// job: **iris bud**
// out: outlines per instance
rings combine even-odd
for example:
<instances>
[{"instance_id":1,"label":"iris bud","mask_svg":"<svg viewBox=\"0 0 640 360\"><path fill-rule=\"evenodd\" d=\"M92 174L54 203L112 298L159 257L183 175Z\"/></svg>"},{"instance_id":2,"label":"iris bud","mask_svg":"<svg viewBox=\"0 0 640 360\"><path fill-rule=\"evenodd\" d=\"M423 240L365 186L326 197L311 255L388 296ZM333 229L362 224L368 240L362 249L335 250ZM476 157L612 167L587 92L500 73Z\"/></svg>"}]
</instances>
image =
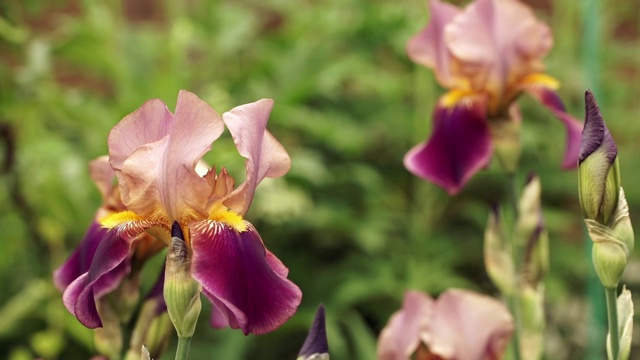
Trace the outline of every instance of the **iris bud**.
<instances>
[{"instance_id":1,"label":"iris bud","mask_svg":"<svg viewBox=\"0 0 640 360\"><path fill-rule=\"evenodd\" d=\"M329 360L330 358L326 333L325 316L325 310L323 305L321 303L318 308L313 322L303 345L298 355L297 360Z\"/></svg>"},{"instance_id":2,"label":"iris bud","mask_svg":"<svg viewBox=\"0 0 640 360\"><path fill-rule=\"evenodd\" d=\"M515 291L516 285L516 279L515 268L512 256L512 248L507 235L505 231L500 210L498 206L494 206L490 214L484 236L484 257L485 267L490 278L503 295L510 295Z\"/></svg>"},{"instance_id":3,"label":"iris bud","mask_svg":"<svg viewBox=\"0 0 640 360\"><path fill-rule=\"evenodd\" d=\"M169 316L176 330L179 337L188 338L193 336L197 322L201 309L200 293L202 289L200 284L191 277L190 270L190 255L181 229L178 223L174 222L172 229L172 240L167 254L165 274L164 292L164 296Z\"/></svg>"},{"instance_id":4,"label":"iris bud","mask_svg":"<svg viewBox=\"0 0 640 360\"><path fill-rule=\"evenodd\" d=\"M611 135L604 122L592 93L588 90L585 95L586 111L585 126L583 132L579 158L579 188L580 202L584 212L586 225L590 236L594 243L592 253L592 258L596 272L603 286L610 289L617 288L634 246L634 237L629 215L628 207L624 192L620 186L620 177L617 156L617 149Z\"/></svg>"},{"instance_id":5,"label":"iris bud","mask_svg":"<svg viewBox=\"0 0 640 360\"><path fill-rule=\"evenodd\" d=\"M594 220L604 225L608 224L617 206L620 186L620 178L616 144L605 124L593 94L587 90L585 97L586 109L585 122L579 154L579 192L580 202L586 219Z\"/></svg>"}]
</instances>

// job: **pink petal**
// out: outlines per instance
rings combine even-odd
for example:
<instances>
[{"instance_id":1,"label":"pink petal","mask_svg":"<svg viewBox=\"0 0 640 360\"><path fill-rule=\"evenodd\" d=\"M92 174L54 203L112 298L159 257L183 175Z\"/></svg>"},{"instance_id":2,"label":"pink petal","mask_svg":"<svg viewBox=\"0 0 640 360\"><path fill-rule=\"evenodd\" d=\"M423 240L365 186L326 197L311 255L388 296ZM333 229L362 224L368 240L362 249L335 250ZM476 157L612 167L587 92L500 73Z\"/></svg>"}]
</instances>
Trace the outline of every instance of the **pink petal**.
<instances>
[{"instance_id":1,"label":"pink petal","mask_svg":"<svg viewBox=\"0 0 640 360\"><path fill-rule=\"evenodd\" d=\"M121 188L123 201L130 210L145 218L158 219L165 217L168 221L178 220L183 222L196 217L206 216L205 208L208 197L211 191L206 180L197 174L195 170L198 161L211 147L212 142L220 136L224 127L219 115L208 105L191 92L181 91L178 97L175 115L171 114L160 100L153 100L144 104L140 109L123 119L109 134L109 144L111 163L116 171Z\"/></svg>"},{"instance_id":2,"label":"pink petal","mask_svg":"<svg viewBox=\"0 0 640 360\"><path fill-rule=\"evenodd\" d=\"M407 44L407 53L410 59L415 62L434 69L438 81L445 87L454 87L451 71L451 65L452 57L444 41L444 27L451 22L455 16L461 12L460 8L448 3L444 3L439 0L429 0L429 6L430 20L428 25L419 33L412 37Z\"/></svg>"},{"instance_id":3,"label":"pink petal","mask_svg":"<svg viewBox=\"0 0 640 360\"><path fill-rule=\"evenodd\" d=\"M267 121L273 105L273 99L263 99L256 102L239 106L223 114L223 120L230 131L240 155L246 158L246 181L233 191L224 203L228 207L241 215L245 215L251 203L257 185L266 177L279 177L285 174L289 170L291 163L289 156L283 147L266 129Z\"/></svg>"},{"instance_id":4,"label":"pink petal","mask_svg":"<svg viewBox=\"0 0 640 360\"><path fill-rule=\"evenodd\" d=\"M407 291L404 297L402 309L392 315L389 321L385 327L381 332L378 341L378 347L377 351L379 360L407 360L411 359L411 355L418 349L423 334L426 330L434 303L433 299L423 293L415 291Z\"/></svg>"},{"instance_id":5,"label":"pink petal","mask_svg":"<svg viewBox=\"0 0 640 360\"><path fill-rule=\"evenodd\" d=\"M228 324L233 328L241 328L245 334L251 333L260 334L272 331L288 320L296 311L302 296L300 289L283 275L285 271L281 262L269 256L258 233L252 225L247 223L247 231L239 232L224 223L206 220L189 224L193 252L192 263L192 276L202 284L204 293L211 300L218 312L215 316L222 316L222 319L214 319L214 325Z\"/></svg>"},{"instance_id":6,"label":"pink petal","mask_svg":"<svg viewBox=\"0 0 640 360\"><path fill-rule=\"evenodd\" d=\"M89 165L91 177L101 194L103 199L103 203L107 203L110 196L111 196L114 186L115 173L110 164L108 156L105 155L92 160Z\"/></svg>"},{"instance_id":7,"label":"pink petal","mask_svg":"<svg viewBox=\"0 0 640 360\"><path fill-rule=\"evenodd\" d=\"M90 225L82 241L65 262L59 268L55 270L53 277L54 283L57 288L62 291L78 277L89 270L97 248L103 238L107 232L107 229L102 228L96 221Z\"/></svg>"},{"instance_id":8,"label":"pink petal","mask_svg":"<svg viewBox=\"0 0 640 360\"><path fill-rule=\"evenodd\" d=\"M445 40L451 53L461 62L460 75L469 79L472 89L477 90L487 90L498 99L508 98L507 87L515 83L524 76L534 72L542 71L544 66L540 59L552 48L552 39L550 30L546 25L538 21L529 7L515 0L477 0L466 7L460 15L456 16L445 30Z\"/></svg>"},{"instance_id":9,"label":"pink petal","mask_svg":"<svg viewBox=\"0 0 640 360\"><path fill-rule=\"evenodd\" d=\"M504 304L490 297L471 292L466 290L452 289L441 294L434 306L429 327L429 350L434 354L446 359L467 360L495 360L500 359L509 341L514 328L513 319Z\"/></svg>"},{"instance_id":10,"label":"pink petal","mask_svg":"<svg viewBox=\"0 0 640 360\"><path fill-rule=\"evenodd\" d=\"M489 129L485 117L485 106L483 101L466 99L449 109L439 104L434 111L433 119L434 123L434 130L428 142L420 144L413 148L405 155L404 162L405 167L413 174L432 182L442 187L452 195L458 192L476 172L488 165L493 151Z\"/></svg>"},{"instance_id":11,"label":"pink petal","mask_svg":"<svg viewBox=\"0 0 640 360\"><path fill-rule=\"evenodd\" d=\"M546 87L541 84L531 84L524 89L546 107L564 124L567 134L566 148L562 165L562 169L572 169L577 167L582 135L583 124L566 112L564 105L557 93L553 88Z\"/></svg>"},{"instance_id":12,"label":"pink petal","mask_svg":"<svg viewBox=\"0 0 640 360\"><path fill-rule=\"evenodd\" d=\"M90 328L102 327L102 323L97 310L95 300L114 289L129 270L129 262L125 261L129 256L132 243L140 233L158 224L147 221L138 221L125 223L109 231L101 241L96 250L88 272L84 273L69 285L63 295L63 301L67 309L78 318L81 323Z\"/></svg>"}]
</instances>

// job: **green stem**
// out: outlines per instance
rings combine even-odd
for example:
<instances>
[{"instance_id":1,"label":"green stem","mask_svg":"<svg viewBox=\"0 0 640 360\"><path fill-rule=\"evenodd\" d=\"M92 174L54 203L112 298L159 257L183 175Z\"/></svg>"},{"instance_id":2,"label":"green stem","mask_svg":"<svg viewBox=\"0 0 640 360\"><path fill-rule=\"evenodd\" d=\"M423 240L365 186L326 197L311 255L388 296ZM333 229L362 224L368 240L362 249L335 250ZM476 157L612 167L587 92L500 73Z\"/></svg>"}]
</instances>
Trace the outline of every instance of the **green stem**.
<instances>
[{"instance_id":1,"label":"green stem","mask_svg":"<svg viewBox=\"0 0 640 360\"><path fill-rule=\"evenodd\" d=\"M520 273L520 249L515 238L515 226L518 216L518 186L515 172L508 174L509 190L509 204L512 213L511 215L512 223L510 229L510 235L509 237L511 242L512 256L514 267L514 271L516 275ZM519 289L515 288L513 294L508 297L508 305L514 318L515 326L515 330L513 334L513 360L521 360L520 347L520 323L521 319L520 308Z\"/></svg>"},{"instance_id":2,"label":"green stem","mask_svg":"<svg viewBox=\"0 0 640 360\"><path fill-rule=\"evenodd\" d=\"M184 360L188 359L188 355L190 346L190 344L192 337L178 337L178 343L177 347L175 360Z\"/></svg>"},{"instance_id":3,"label":"green stem","mask_svg":"<svg viewBox=\"0 0 640 360\"><path fill-rule=\"evenodd\" d=\"M608 317L609 335L611 346L612 360L618 360L620 343L619 345L618 317L617 319L617 288L605 288L606 300Z\"/></svg>"}]
</instances>

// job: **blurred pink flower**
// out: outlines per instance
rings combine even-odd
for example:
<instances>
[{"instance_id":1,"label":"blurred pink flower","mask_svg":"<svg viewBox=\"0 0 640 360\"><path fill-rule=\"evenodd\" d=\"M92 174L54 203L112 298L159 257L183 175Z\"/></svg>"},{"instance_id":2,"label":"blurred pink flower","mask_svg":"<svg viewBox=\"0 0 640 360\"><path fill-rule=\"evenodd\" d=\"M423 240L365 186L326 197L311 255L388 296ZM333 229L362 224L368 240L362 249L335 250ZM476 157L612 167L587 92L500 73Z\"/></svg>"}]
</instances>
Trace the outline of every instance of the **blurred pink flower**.
<instances>
[{"instance_id":1,"label":"blurred pink flower","mask_svg":"<svg viewBox=\"0 0 640 360\"><path fill-rule=\"evenodd\" d=\"M175 222L181 228L191 255L191 274L214 306L211 325L241 328L245 334L252 333L259 334L274 330L294 314L301 300L301 290L287 278L288 270L281 261L266 249L256 229L243 218L249 208L257 185L266 177L280 177L290 169L290 159L284 147L265 129L274 101L267 99L236 107L222 116L191 92L180 91L175 112L171 113L163 102L157 99L148 101L116 125L108 136L109 162L117 178L122 201L127 210L114 213L101 220L101 224L109 230L99 242L89 269L70 284L65 291L63 298L66 307L87 327L94 328L102 325L95 303L97 290L114 269L122 264L139 243L142 234L149 234L167 246L171 240L170 229ZM237 187L224 168L218 174L213 167L203 177L196 172L198 162L224 130L226 124L240 154L246 158L246 181Z\"/></svg>"},{"instance_id":2,"label":"blurred pink flower","mask_svg":"<svg viewBox=\"0 0 640 360\"><path fill-rule=\"evenodd\" d=\"M513 319L505 306L495 299L466 290L453 289L445 291L436 301L424 293L414 291L406 291L402 309L392 315L389 321L380 334L378 341L378 360L410 360L415 353L415 360L439 359L448 360L493 360L500 359L509 341L514 328Z\"/></svg>"},{"instance_id":3,"label":"blurred pink flower","mask_svg":"<svg viewBox=\"0 0 640 360\"><path fill-rule=\"evenodd\" d=\"M511 117L511 121L521 121L517 116L509 115L517 112L514 101L523 92L527 92L549 109L566 127L568 140L563 162L563 169L576 167L582 125L567 113L555 90L559 87L557 81L544 73L542 59L551 48L553 43L550 29L535 18L531 9L516 0L477 0L462 9L438 0L429 0L428 4L431 16L429 24L409 41L407 47L408 56L415 62L433 69L438 82L449 91L439 99L433 114L433 131L430 140L411 149L405 157L404 162L409 171L444 188L451 194L456 194L478 170L487 166L492 156L493 148L489 124L493 119Z\"/></svg>"}]
</instances>

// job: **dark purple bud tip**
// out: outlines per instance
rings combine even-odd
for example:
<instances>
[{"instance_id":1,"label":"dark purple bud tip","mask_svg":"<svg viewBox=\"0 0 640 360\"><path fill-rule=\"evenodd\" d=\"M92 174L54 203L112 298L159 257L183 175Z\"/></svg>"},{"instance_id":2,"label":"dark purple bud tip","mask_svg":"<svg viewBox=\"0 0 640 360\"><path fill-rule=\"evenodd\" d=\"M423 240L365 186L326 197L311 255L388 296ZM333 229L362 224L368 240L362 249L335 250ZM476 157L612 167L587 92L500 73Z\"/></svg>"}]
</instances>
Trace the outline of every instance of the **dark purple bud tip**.
<instances>
[{"instance_id":1,"label":"dark purple bud tip","mask_svg":"<svg viewBox=\"0 0 640 360\"><path fill-rule=\"evenodd\" d=\"M298 355L298 358L306 359L315 354L328 354L329 352L326 333L325 316L325 308L321 303L317 310L315 317L305 341Z\"/></svg>"},{"instance_id":2,"label":"dark purple bud tip","mask_svg":"<svg viewBox=\"0 0 640 360\"><path fill-rule=\"evenodd\" d=\"M585 121L579 154L579 163L582 163L586 158L600 147L604 146L608 162L613 163L617 154L617 148L612 138L610 133L605 124L595 97L591 91L587 90L585 94Z\"/></svg>"},{"instance_id":3,"label":"dark purple bud tip","mask_svg":"<svg viewBox=\"0 0 640 360\"><path fill-rule=\"evenodd\" d=\"M525 181L525 186L529 184L536 178L537 178L537 173L534 171L530 171L527 176L526 183Z\"/></svg>"},{"instance_id":4,"label":"dark purple bud tip","mask_svg":"<svg viewBox=\"0 0 640 360\"><path fill-rule=\"evenodd\" d=\"M172 226L171 233L172 237L176 237L184 241L184 236L180 226L178 222L176 221L175 220Z\"/></svg>"},{"instance_id":5,"label":"dark purple bud tip","mask_svg":"<svg viewBox=\"0 0 640 360\"><path fill-rule=\"evenodd\" d=\"M500 204L496 202L492 204L491 207L492 214L498 219L499 218Z\"/></svg>"}]
</instances>

